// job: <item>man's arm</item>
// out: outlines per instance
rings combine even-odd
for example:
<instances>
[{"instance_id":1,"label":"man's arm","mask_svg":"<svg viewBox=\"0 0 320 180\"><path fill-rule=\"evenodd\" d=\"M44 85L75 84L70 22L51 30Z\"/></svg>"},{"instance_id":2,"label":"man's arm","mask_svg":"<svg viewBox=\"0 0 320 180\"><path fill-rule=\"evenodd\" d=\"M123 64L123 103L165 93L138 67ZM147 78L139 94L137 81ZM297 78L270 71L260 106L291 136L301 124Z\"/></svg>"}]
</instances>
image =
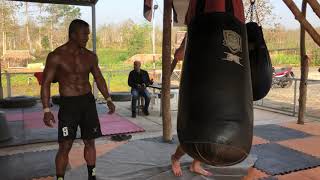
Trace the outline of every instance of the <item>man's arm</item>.
<instances>
[{"instance_id":1,"label":"man's arm","mask_svg":"<svg viewBox=\"0 0 320 180\"><path fill-rule=\"evenodd\" d=\"M175 51L174 58L171 65L171 73L173 72L175 68L177 63L179 60L183 60L184 58L185 44L186 38L186 34L182 42L181 43L179 48Z\"/></svg>"},{"instance_id":2,"label":"man's arm","mask_svg":"<svg viewBox=\"0 0 320 180\"><path fill-rule=\"evenodd\" d=\"M96 55L94 55L94 62L93 66L91 70L91 72L93 75L95 81L99 90L107 102L108 108L109 108L109 112L110 114L114 112L115 111L115 107L113 103L112 104L112 100L108 91L107 85L105 80L98 65L98 59Z\"/></svg>"},{"instance_id":3,"label":"man's arm","mask_svg":"<svg viewBox=\"0 0 320 180\"><path fill-rule=\"evenodd\" d=\"M44 69L42 82L41 91L41 97L43 108L49 108L50 92L50 90L51 84L54 79L56 72L56 71L58 64L58 56L53 53L49 53L47 58L46 60L46 64Z\"/></svg>"},{"instance_id":4,"label":"man's arm","mask_svg":"<svg viewBox=\"0 0 320 180\"><path fill-rule=\"evenodd\" d=\"M96 55L95 55L93 67L92 66L91 72L93 75L95 81L99 90L103 96L106 100L110 97L110 95L108 91L107 85L105 80L98 65L98 59Z\"/></svg>"},{"instance_id":5,"label":"man's arm","mask_svg":"<svg viewBox=\"0 0 320 180\"><path fill-rule=\"evenodd\" d=\"M55 121L54 117L49 108L50 95L50 91L51 83L53 80L55 76L58 65L59 56L54 53L49 53L47 58L45 68L43 74L42 84L41 89L41 99L43 107L44 113L43 122L44 120L45 125L49 127L53 127L52 123L55 123Z\"/></svg>"},{"instance_id":6,"label":"man's arm","mask_svg":"<svg viewBox=\"0 0 320 180\"><path fill-rule=\"evenodd\" d=\"M133 78L133 75L132 70L129 74L128 81L128 85L132 88L136 88L135 85Z\"/></svg>"},{"instance_id":7,"label":"man's arm","mask_svg":"<svg viewBox=\"0 0 320 180\"><path fill-rule=\"evenodd\" d=\"M147 71L145 71L146 75L146 81L147 79L146 86L149 86L150 84L154 84L153 83L150 79L149 75Z\"/></svg>"}]
</instances>

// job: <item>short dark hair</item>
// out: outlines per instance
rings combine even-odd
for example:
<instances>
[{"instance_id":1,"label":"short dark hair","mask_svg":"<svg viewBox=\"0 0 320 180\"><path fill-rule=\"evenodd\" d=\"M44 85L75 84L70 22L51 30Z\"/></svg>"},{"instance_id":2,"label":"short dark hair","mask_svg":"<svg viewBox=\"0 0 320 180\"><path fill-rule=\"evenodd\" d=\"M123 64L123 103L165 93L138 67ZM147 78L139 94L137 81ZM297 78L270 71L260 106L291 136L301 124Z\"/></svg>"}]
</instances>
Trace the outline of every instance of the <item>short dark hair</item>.
<instances>
[{"instance_id":1,"label":"short dark hair","mask_svg":"<svg viewBox=\"0 0 320 180\"><path fill-rule=\"evenodd\" d=\"M89 27L89 24L86 22L80 19L75 19L70 23L69 28L69 39L71 38L71 34L75 32L80 28L87 27Z\"/></svg>"}]
</instances>

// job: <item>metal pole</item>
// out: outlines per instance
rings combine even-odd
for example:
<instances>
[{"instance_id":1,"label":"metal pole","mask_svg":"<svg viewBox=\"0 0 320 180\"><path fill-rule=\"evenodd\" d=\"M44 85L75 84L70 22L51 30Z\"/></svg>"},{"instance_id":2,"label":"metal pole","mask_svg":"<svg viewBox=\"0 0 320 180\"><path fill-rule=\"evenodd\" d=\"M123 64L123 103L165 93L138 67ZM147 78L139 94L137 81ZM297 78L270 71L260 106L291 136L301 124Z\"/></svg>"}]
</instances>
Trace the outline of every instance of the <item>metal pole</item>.
<instances>
[{"instance_id":1,"label":"metal pole","mask_svg":"<svg viewBox=\"0 0 320 180\"><path fill-rule=\"evenodd\" d=\"M11 82L10 73L6 72L7 87L7 96L10 97L11 97Z\"/></svg>"},{"instance_id":2,"label":"metal pole","mask_svg":"<svg viewBox=\"0 0 320 180\"><path fill-rule=\"evenodd\" d=\"M295 79L294 84L294 97L293 110L293 116L295 116L296 110L296 91L297 87L296 89L297 83L297 79Z\"/></svg>"},{"instance_id":3,"label":"metal pole","mask_svg":"<svg viewBox=\"0 0 320 180\"><path fill-rule=\"evenodd\" d=\"M153 77L155 81L156 75L156 70L155 55L155 12L158 7L158 5L154 5L153 8L153 14L152 16L153 20L152 39L152 45L153 61ZM155 98L152 98L152 102L150 103L155 104ZM155 94L155 89L153 89L153 94Z\"/></svg>"},{"instance_id":4,"label":"metal pole","mask_svg":"<svg viewBox=\"0 0 320 180\"><path fill-rule=\"evenodd\" d=\"M110 81L111 77L111 74L113 72L109 72L111 73L106 76L108 76L108 87L109 89L108 90L110 91L110 83L111 79Z\"/></svg>"},{"instance_id":5,"label":"metal pole","mask_svg":"<svg viewBox=\"0 0 320 180\"><path fill-rule=\"evenodd\" d=\"M153 10L153 23L152 27L153 25L152 34L152 44L153 62L154 76L155 78L155 68L156 70L155 61L155 19L154 17L156 8L154 5Z\"/></svg>"},{"instance_id":6,"label":"metal pole","mask_svg":"<svg viewBox=\"0 0 320 180\"><path fill-rule=\"evenodd\" d=\"M95 5L90 6L92 7L92 40L93 52L96 53L96 16ZM98 89L95 81L93 79L93 94L97 99Z\"/></svg>"}]
</instances>

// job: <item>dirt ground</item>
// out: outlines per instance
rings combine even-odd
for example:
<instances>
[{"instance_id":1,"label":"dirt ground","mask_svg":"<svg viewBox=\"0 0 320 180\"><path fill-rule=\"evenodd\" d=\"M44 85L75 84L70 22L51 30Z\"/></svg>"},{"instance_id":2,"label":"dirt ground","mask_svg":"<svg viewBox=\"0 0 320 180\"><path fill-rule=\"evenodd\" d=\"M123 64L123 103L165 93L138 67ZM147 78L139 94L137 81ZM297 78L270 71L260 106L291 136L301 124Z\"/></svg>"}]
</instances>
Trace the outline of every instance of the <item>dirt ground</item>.
<instances>
[{"instance_id":1,"label":"dirt ground","mask_svg":"<svg viewBox=\"0 0 320 180\"><path fill-rule=\"evenodd\" d=\"M299 111L298 110L299 89L300 81L296 80L289 88L272 88L266 97L262 100L255 102L255 104L261 105L281 110L293 112L294 104L294 99L296 107L295 112ZM306 113L311 116L316 117L320 119L320 72L318 72L318 67L311 67L309 70L309 75L308 79L313 80L319 80L308 84ZM293 71L295 75L295 78L299 79L301 74L299 67L294 67ZM295 82L296 84L296 97L294 97L295 91Z\"/></svg>"}]
</instances>

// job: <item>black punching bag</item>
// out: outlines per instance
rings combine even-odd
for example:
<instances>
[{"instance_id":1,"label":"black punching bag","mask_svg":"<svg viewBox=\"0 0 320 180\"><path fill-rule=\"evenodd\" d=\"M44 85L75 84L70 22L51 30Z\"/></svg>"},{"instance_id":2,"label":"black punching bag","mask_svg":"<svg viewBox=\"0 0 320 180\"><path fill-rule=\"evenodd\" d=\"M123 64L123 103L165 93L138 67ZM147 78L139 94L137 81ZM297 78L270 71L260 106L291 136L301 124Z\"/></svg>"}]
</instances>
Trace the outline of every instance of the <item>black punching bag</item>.
<instances>
[{"instance_id":1,"label":"black punching bag","mask_svg":"<svg viewBox=\"0 0 320 180\"><path fill-rule=\"evenodd\" d=\"M252 85L253 95L253 100L256 101L261 99L265 97L268 93L271 87L272 83L272 66L270 57L269 52L264 39L263 34L262 28L255 22L250 22L246 24L248 39L249 55L251 70Z\"/></svg>"},{"instance_id":2,"label":"black punching bag","mask_svg":"<svg viewBox=\"0 0 320 180\"><path fill-rule=\"evenodd\" d=\"M243 8L242 1L238 0L242 6L234 4L237 0L221 0L224 5L225 12L202 13L204 8L204 0L197 0L196 16L192 20L188 26L188 39L182 71L180 86L178 118L177 132L181 147L187 154L196 159L208 164L218 166L226 166L235 164L240 162L246 158L250 151L252 143L253 131L253 118L252 95L251 78L247 42L247 36L244 18L239 19L235 13L243 13Z\"/></svg>"}]
</instances>

